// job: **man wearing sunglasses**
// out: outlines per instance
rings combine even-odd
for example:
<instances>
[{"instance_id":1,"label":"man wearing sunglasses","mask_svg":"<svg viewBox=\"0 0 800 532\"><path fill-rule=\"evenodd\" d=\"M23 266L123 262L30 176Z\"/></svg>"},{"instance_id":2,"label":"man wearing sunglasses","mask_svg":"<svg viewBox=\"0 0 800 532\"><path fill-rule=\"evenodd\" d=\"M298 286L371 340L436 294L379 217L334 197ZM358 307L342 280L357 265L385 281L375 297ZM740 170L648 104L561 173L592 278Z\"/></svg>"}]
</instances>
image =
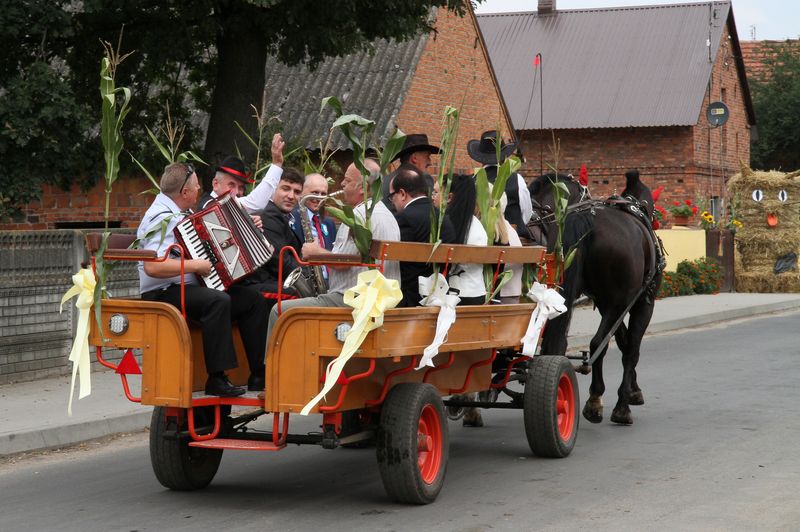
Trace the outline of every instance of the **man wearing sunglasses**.
<instances>
[{"instance_id":1,"label":"man wearing sunglasses","mask_svg":"<svg viewBox=\"0 0 800 532\"><path fill-rule=\"evenodd\" d=\"M231 156L226 157L216 169L216 174L212 181L212 191L203 195L197 205L198 210L205 208L210 202L227 192L239 198L239 204L248 212L252 214L266 208L276 189L279 180L283 172L283 152L285 143L280 133L276 133L273 137L271 147L272 163L263 179L249 194L245 195L245 186L255 182L251 174L246 172L245 165L241 159Z\"/></svg>"},{"instance_id":2,"label":"man wearing sunglasses","mask_svg":"<svg viewBox=\"0 0 800 532\"><path fill-rule=\"evenodd\" d=\"M245 394L244 388L232 385L225 374L227 370L237 367L236 355L232 335L232 322L237 321L250 367L251 374L248 383L248 390L259 391L264 389L265 370L264 365L268 310L266 301L257 290L250 286L233 285L224 292L200 286L197 276L209 275L212 265L207 259L184 259L184 274L182 279L180 256L173 253L164 262L139 262L140 291L144 300L165 302L181 308L181 281L185 286L186 315L201 323L205 364L208 375L204 391L210 395L230 397ZM173 163L166 167L161 177L159 193L145 214L137 231L141 249L155 250L160 258L175 241L173 230L189 213L192 206L196 205L201 187L192 166L185 163Z\"/></svg>"}]
</instances>

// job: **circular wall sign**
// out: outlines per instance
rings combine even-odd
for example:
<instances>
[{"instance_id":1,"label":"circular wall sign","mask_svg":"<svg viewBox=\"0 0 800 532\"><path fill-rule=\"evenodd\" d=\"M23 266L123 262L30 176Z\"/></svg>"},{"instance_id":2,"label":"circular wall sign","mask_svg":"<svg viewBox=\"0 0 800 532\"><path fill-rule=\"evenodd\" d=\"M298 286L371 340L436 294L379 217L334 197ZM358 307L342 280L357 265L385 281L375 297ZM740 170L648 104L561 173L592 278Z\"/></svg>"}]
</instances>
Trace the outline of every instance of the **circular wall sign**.
<instances>
[{"instance_id":1,"label":"circular wall sign","mask_svg":"<svg viewBox=\"0 0 800 532\"><path fill-rule=\"evenodd\" d=\"M719 102L714 102L708 105L706 114L708 122L714 127L720 126L726 123L729 117L729 109L723 102L717 101Z\"/></svg>"}]
</instances>

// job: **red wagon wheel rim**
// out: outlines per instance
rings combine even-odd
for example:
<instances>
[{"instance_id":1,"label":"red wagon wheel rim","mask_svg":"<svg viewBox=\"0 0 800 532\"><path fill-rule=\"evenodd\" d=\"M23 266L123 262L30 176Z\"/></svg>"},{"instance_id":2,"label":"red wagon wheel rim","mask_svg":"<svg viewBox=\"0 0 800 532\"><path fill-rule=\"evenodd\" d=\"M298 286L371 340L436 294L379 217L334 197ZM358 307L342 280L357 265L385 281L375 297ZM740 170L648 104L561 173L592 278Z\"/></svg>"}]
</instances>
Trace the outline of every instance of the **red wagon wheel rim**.
<instances>
[{"instance_id":1,"label":"red wagon wheel rim","mask_svg":"<svg viewBox=\"0 0 800 532\"><path fill-rule=\"evenodd\" d=\"M417 448L418 446L418 465L423 481L427 484L432 484L435 480L437 476L441 465L442 457L442 430L439 416L435 408L431 405L425 405L421 411L418 423Z\"/></svg>"},{"instance_id":2,"label":"red wagon wheel rim","mask_svg":"<svg viewBox=\"0 0 800 532\"><path fill-rule=\"evenodd\" d=\"M567 374L562 374L559 379L556 402L556 410L558 431L561 438L566 441L570 439L574 429L574 425L576 408L572 381Z\"/></svg>"}]
</instances>

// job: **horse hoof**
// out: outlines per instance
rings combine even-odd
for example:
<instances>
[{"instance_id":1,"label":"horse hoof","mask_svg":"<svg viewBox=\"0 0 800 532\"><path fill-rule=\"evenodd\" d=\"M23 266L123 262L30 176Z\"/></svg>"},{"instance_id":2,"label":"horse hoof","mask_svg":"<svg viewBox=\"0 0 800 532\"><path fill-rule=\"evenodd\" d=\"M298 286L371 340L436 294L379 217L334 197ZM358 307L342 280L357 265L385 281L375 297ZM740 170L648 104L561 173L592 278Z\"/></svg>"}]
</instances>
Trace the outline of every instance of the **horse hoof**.
<instances>
[{"instance_id":1,"label":"horse hoof","mask_svg":"<svg viewBox=\"0 0 800 532\"><path fill-rule=\"evenodd\" d=\"M476 417L478 418L470 419L464 418L462 422L462 426L467 427L483 427L484 425L483 420L482 422L482 417Z\"/></svg>"},{"instance_id":2,"label":"horse hoof","mask_svg":"<svg viewBox=\"0 0 800 532\"><path fill-rule=\"evenodd\" d=\"M632 425L633 421L630 411L623 413L617 410L614 410L611 417L611 421L618 424L627 425Z\"/></svg>"},{"instance_id":3,"label":"horse hoof","mask_svg":"<svg viewBox=\"0 0 800 532\"><path fill-rule=\"evenodd\" d=\"M603 416L603 411L602 406L598 408L592 408L587 402L582 411L582 413L585 419L592 423L598 423L602 422Z\"/></svg>"},{"instance_id":4,"label":"horse hoof","mask_svg":"<svg viewBox=\"0 0 800 532\"><path fill-rule=\"evenodd\" d=\"M630 396L628 401L629 405L643 405L644 403L643 393L639 390L640 391L631 392Z\"/></svg>"}]
</instances>

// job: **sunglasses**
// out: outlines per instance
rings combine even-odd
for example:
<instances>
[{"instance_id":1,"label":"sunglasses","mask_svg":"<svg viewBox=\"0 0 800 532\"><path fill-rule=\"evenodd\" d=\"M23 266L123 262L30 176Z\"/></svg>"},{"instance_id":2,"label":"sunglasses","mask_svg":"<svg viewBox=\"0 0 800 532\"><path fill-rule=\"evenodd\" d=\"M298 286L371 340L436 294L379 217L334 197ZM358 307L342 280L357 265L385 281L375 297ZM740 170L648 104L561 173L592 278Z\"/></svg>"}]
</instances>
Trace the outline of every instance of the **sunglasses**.
<instances>
[{"instance_id":1,"label":"sunglasses","mask_svg":"<svg viewBox=\"0 0 800 532\"><path fill-rule=\"evenodd\" d=\"M186 163L184 166L185 166L186 171L186 175L180 190L181 193L184 189L188 181L192 174L194 174L195 170L191 164Z\"/></svg>"}]
</instances>

